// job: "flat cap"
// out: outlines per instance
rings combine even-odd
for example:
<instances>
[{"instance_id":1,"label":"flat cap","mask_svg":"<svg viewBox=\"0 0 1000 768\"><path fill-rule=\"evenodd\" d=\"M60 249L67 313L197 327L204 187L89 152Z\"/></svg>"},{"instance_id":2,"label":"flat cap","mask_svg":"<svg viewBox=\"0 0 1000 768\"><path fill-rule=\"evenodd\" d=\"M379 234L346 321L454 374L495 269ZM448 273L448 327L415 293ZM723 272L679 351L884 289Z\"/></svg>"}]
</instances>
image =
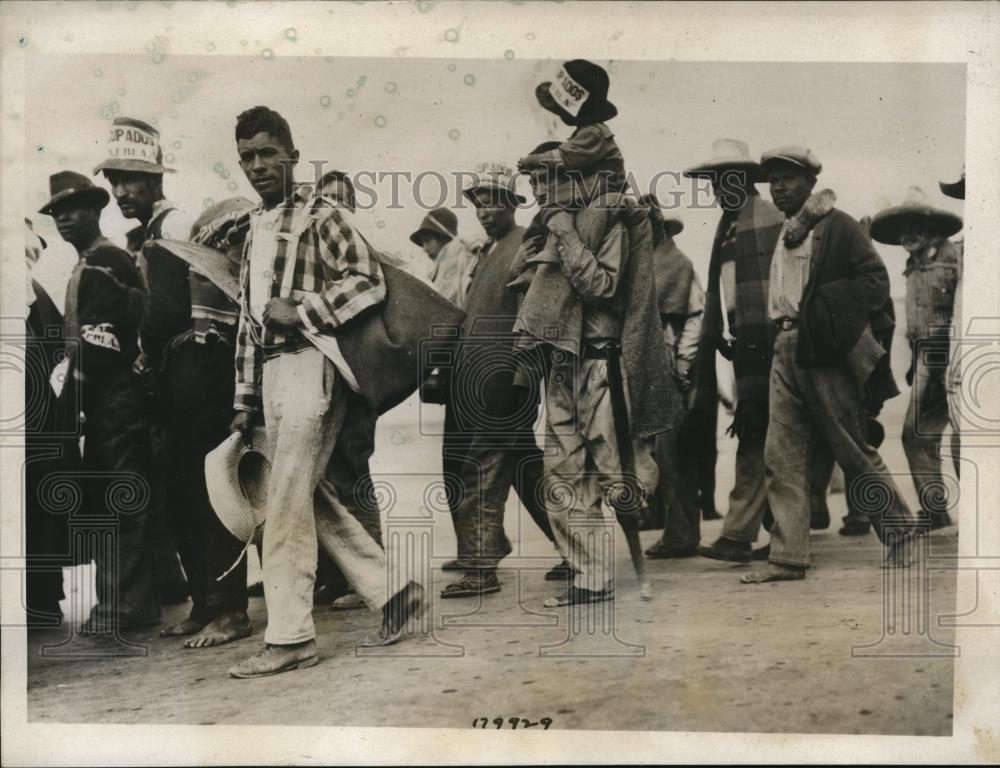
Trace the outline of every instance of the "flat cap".
<instances>
[{"instance_id":1,"label":"flat cap","mask_svg":"<svg viewBox=\"0 0 1000 768\"><path fill-rule=\"evenodd\" d=\"M814 175L818 175L822 169L822 165L817 156L808 148L796 145L789 145L770 150L762 154L761 159L762 169L772 162L785 162L800 166Z\"/></svg>"}]
</instances>

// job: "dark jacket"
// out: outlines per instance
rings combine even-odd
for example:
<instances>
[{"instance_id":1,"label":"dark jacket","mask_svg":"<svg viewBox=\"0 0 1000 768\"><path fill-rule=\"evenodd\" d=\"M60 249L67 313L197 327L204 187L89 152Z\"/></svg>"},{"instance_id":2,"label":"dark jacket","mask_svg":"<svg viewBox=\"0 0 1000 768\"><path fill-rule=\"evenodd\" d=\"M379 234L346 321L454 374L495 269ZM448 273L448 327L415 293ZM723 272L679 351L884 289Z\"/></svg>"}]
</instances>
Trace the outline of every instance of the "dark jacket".
<instances>
[{"instance_id":1,"label":"dark jacket","mask_svg":"<svg viewBox=\"0 0 1000 768\"><path fill-rule=\"evenodd\" d=\"M812 261L801 304L797 356L798 362L805 367L830 367L848 364L866 390L870 400L875 407L899 393L890 368L888 351L895 323L888 273L882 260L858 223L844 212L834 208L813 229Z\"/></svg>"},{"instance_id":2,"label":"dark jacket","mask_svg":"<svg viewBox=\"0 0 1000 768\"><path fill-rule=\"evenodd\" d=\"M151 220L146 228L137 227L127 233L127 246L131 252L136 253L147 291L139 333L143 351L158 365L170 339L191 327L191 297L189 285L189 267L185 262L167 250L145 247L162 236L163 221L175 208L166 208Z\"/></svg>"},{"instance_id":3,"label":"dark jacket","mask_svg":"<svg viewBox=\"0 0 1000 768\"><path fill-rule=\"evenodd\" d=\"M507 290L506 285L513 260L521 243L525 231L523 227L514 227L479 259L472 275L464 301L466 316L458 349L456 366L451 381L452 403L459 409L457 413L464 429L505 429L502 421L518 410L524 393L513 390L513 384L518 362L528 362L525 358L515 360L513 327L518 311L518 296ZM529 380L537 380L541 371L534 371Z\"/></svg>"}]
</instances>

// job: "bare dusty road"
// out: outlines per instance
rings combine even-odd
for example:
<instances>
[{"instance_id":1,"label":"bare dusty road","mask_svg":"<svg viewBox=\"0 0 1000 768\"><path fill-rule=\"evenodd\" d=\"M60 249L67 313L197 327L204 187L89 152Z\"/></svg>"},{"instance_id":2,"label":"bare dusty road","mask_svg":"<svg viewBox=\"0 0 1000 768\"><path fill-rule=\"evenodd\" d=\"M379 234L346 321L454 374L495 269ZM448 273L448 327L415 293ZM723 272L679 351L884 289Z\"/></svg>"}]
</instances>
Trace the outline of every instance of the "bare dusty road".
<instances>
[{"instance_id":1,"label":"bare dusty road","mask_svg":"<svg viewBox=\"0 0 1000 768\"><path fill-rule=\"evenodd\" d=\"M544 610L541 602L555 590L542 573L556 561L552 549L511 497L506 526L518 547L501 572L502 592L482 600L442 600L436 595L453 577L435 567L455 553L450 521L436 506L434 481L439 472L434 414L421 414L412 401L380 423L375 475L397 494L384 505L430 521L431 607L422 624L429 631L373 656L360 653L357 642L378 630L379 617L364 610L338 614L324 604L314 608L321 661L315 668L252 681L228 679L226 669L261 646L266 616L262 598L251 600L254 636L220 649L184 650L178 640L159 639L155 629L129 635L131 657L112 642L77 638L65 645L69 629L31 633L29 652L29 719L48 722L473 727L474 721L523 718L541 728L541 718L551 718L550 729L615 729L949 735L953 693L953 630L939 626L939 617L955 613L956 572L940 569L956 552L957 528L929 536L915 568L891 575L879 568L881 548L874 536L846 540L835 533L844 509L843 496L831 496L832 528L814 534L814 566L805 582L744 586L737 579L749 568L700 559L648 562L655 599L640 602L624 542L618 537L617 600L571 620L566 609ZM717 504L721 509L732 480L732 441L721 440ZM897 430L891 430L884 453L891 470L906 471ZM703 541L717 536L720 522L703 525ZM166 610L163 621L180 619L187 605ZM660 534L644 532L644 546Z\"/></svg>"}]
</instances>

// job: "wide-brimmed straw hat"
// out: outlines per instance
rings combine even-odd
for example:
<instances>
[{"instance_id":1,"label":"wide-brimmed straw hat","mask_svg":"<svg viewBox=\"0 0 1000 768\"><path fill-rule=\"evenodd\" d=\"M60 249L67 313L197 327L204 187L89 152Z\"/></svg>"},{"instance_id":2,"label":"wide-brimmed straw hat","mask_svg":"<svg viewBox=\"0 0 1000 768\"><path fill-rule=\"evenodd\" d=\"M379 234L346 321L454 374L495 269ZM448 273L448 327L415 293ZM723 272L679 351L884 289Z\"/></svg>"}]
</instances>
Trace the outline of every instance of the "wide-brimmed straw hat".
<instances>
[{"instance_id":1,"label":"wide-brimmed straw hat","mask_svg":"<svg viewBox=\"0 0 1000 768\"><path fill-rule=\"evenodd\" d=\"M965 169L963 165L961 176L959 180L954 182L939 182L939 187L946 196L957 199L965 200Z\"/></svg>"},{"instance_id":2,"label":"wide-brimmed straw hat","mask_svg":"<svg viewBox=\"0 0 1000 768\"><path fill-rule=\"evenodd\" d=\"M736 139L722 138L714 141L712 145L712 154L711 158L698 165L686 169L682 174L687 177L704 177L713 178L726 171L741 170L750 174L753 180L758 180L760 176L760 164L751 156L747 143Z\"/></svg>"},{"instance_id":3,"label":"wide-brimmed straw hat","mask_svg":"<svg viewBox=\"0 0 1000 768\"><path fill-rule=\"evenodd\" d=\"M103 170L133 171L153 174L174 173L174 169L163 166L163 153L160 143L160 134L154 127L142 121L127 117L114 118L107 145L108 157L94 168L94 175Z\"/></svg>"},{"instance_id":4,"label":"wide-brimmed straw hat","mask_svg":"<svg viewBox=\"0 0 1000 768\"><path fill-rule=\"evenodd\" d=\"M543 108L559 116L567 125L586 125L611 119L618 114L617 107L607 99L609 87L608 73L598 65L586 60L579 59L566 62L560 67L552 81L543 82L536 87L536 97Z\"/></svg>"},{"instance_id":5,"label":"wide-brimmed straw hat","mask_svg":"<svg viewBox=\"0 0 1000 768\"><path fill-rule=\"evenodd\" d=\"M457 218L454 212L446 208L439 208L431 211L424 217L418 229L410 235L410 241L421 247L425 236L432 236L449 241L457 237Z\"/></svg>"},{"instance_id":6,"label":"wide-brimmed straw hat","mask_svg":"<svg viewBox=\"0 0 1000 768\"><path fill-rule=\"evenodd\" d=\"M234 433L205 457L205 474L209 499L214 511L227 530L242 543L250 542L255 532L265 522L271 464L267 451L266 431L259 427L254 429L251 445L246 445L239 433Z\"/></svg>"},{"instance_id":7,"label":"wide-brimmed straw hat","mask_svg":"<svg viewBox=\"0 0 1000 768\"><path fill-rule=\"evenodd\" d=\"M925 192L920 187L910 187L902 204L888 208L875 215L872 219L870 232L872 239L884 244L900 245L900 235L904 228L926 229L936 236L948 238L962 230L963 221L958 215L931 205Z\"/></svg>"},{"instance_id":8,"label":"wide-brimmed straw hat","mask_svg":"<svg viewBox=\"0 0 1000 768\"><path fill-rule=\"evenodd\" d=\"M102 209L110 202L110 195L106 190L93 184L91 180L82 174L71 171L63 171L50 176L50 200L38 210L40 214L51 215L53 207L71 201L83 202L88 201Z\"/></svg>"}]
</instances>

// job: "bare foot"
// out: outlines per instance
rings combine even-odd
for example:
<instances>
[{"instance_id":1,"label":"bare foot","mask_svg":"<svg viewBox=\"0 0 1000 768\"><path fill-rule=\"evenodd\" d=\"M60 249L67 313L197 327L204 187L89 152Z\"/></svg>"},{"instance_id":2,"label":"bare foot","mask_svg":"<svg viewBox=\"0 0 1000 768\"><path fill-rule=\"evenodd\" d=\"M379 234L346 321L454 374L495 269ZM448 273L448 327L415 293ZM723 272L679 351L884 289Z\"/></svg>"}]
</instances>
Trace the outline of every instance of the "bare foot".
<instances>
[{"instance_id":1,"label":"bare foot","mask_svg":"<svg viewBox=\"0 0 1000 768\"><path fill-rule=\"evenodd\" d=\"M246 611L232 611L221 614L208 624L196 635L186 640L183 644L185 648L201 648L214 647L247 637L252 634L252 626Z\"/></svg>"},{"instance_id":2,"label":"bare foot","mask_svg":"<svg viewBox=\"0 0 1000 768\"><path fill-rule=\"evenodd\" d=\"M801 568L788 567L770 563L765 571L757 571L746 574L741 577L740 582L746 584L756 584L776 581L795 580L800 580L805 578L805 569Z\"/></svg>"},{"instance_id":3,"label":"bare foot","mask_svg":"<svg viewBox=\"0 0 1000 768\"><path fill-rule=\"evenodd\" d=\"M160 637L176 637L192 635L200 631L205 625L195 621L189 617L176 624L160 631Z\"/></svg>"}]
</instances>

